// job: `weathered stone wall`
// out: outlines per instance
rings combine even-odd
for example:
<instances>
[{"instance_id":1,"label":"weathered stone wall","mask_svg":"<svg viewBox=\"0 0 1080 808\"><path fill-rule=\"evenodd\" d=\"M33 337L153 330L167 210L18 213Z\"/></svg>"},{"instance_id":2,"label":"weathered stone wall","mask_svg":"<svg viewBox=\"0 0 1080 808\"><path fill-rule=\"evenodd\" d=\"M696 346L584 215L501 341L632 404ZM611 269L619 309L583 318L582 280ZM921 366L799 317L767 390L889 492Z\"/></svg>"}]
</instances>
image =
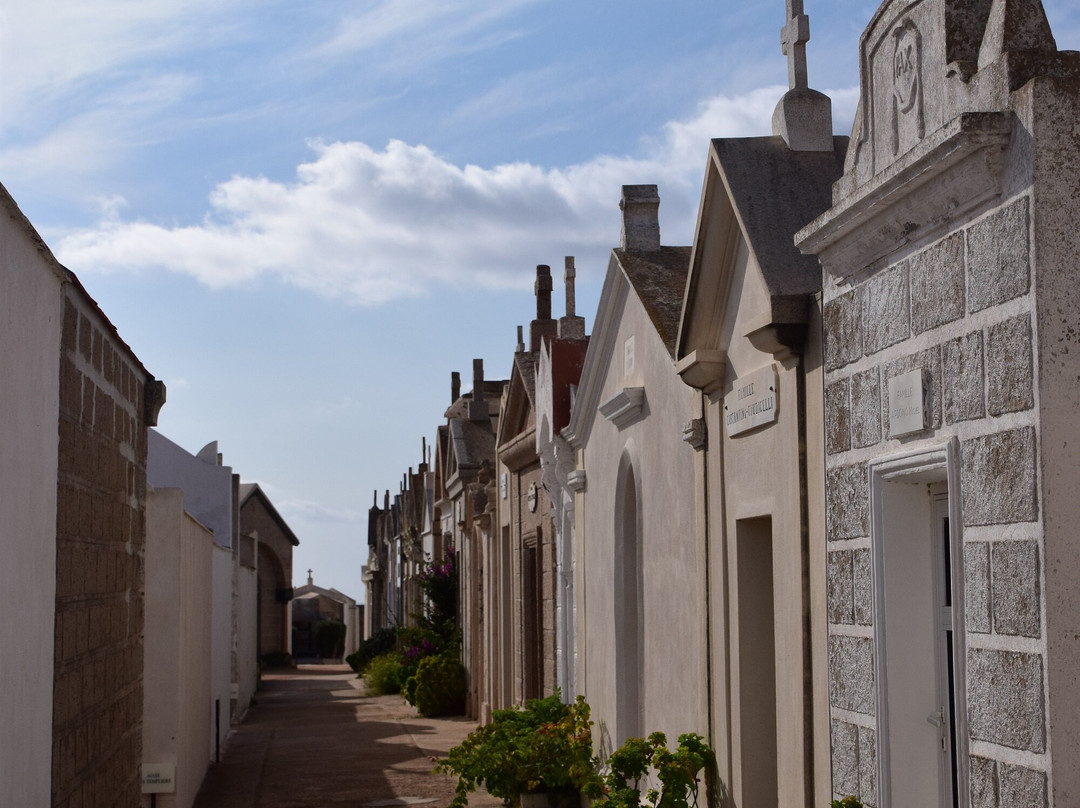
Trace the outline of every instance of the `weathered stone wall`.
<instances>
[{"instance_id":1,"label":"weathered stone wall","mask_svg":"<svg viewBox=\"0 0 1080 808\"><path fill-rule=\"evenodd\" d=\"M534 464L510 473L508 508L513 559L512 579L512 606L514 613L513 649L515 678L514 691L517 700L550 695L556 690L555 607L555 558L554 525L550 500L543 486L540 464L538 459ZM535 554L534 581L528 582L524 579L525 555L527 551ZM530 510L530 489L535 489L535 510ZM532 636L529 619L536 619L536 636ZM534 600L526 604L526 593Z\"/></svg>"},{"instance_id":2,"label":"weathered stone wall","mask_svg":"<svg viewBox=\"0 0 1080 808\"><path fill-rule=\"evenodd\" d=\"M53 806L138 804L140 792L143 650L143 564L145 526L147 427L144 403L147 375L79 289L65 286L60 377L59 454L57 490L57 548L52 790Z\"/></svg>"},{"instance_id":3,"label":"weathered stone wall","mask_svg":"<svg viewBox=\"0 0 1080 808\"><path fill-rule=\"evenodd\" d=\"M869 805L877 802L876 719L868 459L904 450L904 439L889 439L888 379L920 366L927 369L927 437L959 439L966 625L966 683L971 793L975 805L1045 805L1046 708L1041 600L1043 577L1037 455L1037 389L1034 382L1031 199L1022 193L896 263L849 284L827 278L824 309L825 327L829 654L834 794L860 794ZM1009 789L1010 799L986 803L980 795Z\"/></svg>"}]
</instances>

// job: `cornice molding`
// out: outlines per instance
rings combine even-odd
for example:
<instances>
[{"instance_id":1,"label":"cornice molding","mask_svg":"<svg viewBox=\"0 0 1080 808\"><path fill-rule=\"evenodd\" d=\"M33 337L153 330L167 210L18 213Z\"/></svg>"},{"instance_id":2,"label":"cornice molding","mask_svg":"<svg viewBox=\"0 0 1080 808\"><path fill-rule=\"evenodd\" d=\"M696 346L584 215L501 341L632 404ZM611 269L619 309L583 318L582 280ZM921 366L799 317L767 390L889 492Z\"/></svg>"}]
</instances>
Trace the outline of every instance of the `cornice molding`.
<instances>
[{"instance_id":1,"label":"cornice molding","mask_svg":"<svg viewBox=\"0 0 1080 808\"><path fill-rule=\"evenodd\" d=\"M1010 112L962 113L930 135L910 153L889 166L797 233L794 242L804 254L817 254L824 268L834 277L844 278L887 261L890 256L910 245L933 237L951 224L999 197L1016 115Z\"/></svg>"},{"instance_id":2,"label":"cornice molding","mask_svg":"<svg viewBox=\"0 0 1080 808\"><path fill-rule=\"evenodd\" d=\"M643 411L645 399L645 387L632 387L624 388L598 407L600 414L615 425L620 430L641 418Z\"/></svg>"}]
</instances>

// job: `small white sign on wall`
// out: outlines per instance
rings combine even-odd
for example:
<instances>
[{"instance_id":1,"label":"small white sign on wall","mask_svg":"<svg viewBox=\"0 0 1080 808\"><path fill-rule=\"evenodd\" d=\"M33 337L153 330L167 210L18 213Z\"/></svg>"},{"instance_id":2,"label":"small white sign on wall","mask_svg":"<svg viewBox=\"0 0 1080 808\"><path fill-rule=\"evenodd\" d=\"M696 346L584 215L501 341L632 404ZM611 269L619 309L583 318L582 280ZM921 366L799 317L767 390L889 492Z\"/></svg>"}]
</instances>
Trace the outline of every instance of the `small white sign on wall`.
<instances>
[{"instance_id":1,"label":"small white sign on wall","mask_svg":"<svg viewBox=\"0 0 1080 808\"><path fill-rule=\"evenodd\" d=\"M151 764L142 764L141 768L142 786L142 793L146 794L163 793L175 793L175 763L153 763Z\"/></svg>"},{"instance_id":2,"label":"small white sign on wall","mask_svg":"<svg viewBox=\"0 0 1080 808\"><path fill-rule=\"evenodd\" d=\"M730 437L776 421L778 413L778 385L777 374L774 363L734 380L732 390L724 398L724 424Z\"/></svg>"},{"instance_id":3,"label":"small white sign on wall","mask_svg":"<svg viewBox=\"0 0 1080 808\"><path fill-rule=\"evenodd\" d=\"M925 430L927 428L924 401L925 397L926 375L924 368L918 368L912 371L888 379L889 437L893 438Z\"/></svg>"}]
</instances>

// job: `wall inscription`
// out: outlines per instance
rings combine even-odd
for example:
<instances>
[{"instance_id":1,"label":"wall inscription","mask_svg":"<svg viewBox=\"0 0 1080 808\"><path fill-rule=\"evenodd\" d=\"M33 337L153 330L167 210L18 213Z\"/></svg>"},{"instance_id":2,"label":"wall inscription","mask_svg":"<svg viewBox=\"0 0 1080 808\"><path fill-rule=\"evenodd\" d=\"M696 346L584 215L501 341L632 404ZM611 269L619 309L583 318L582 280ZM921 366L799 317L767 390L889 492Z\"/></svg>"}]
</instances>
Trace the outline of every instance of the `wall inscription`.
<instances>
[{"instance_id":1,"label":"wall inscription","mask_svg":"<svg viewBox=\"0 0 1080 808\"><path fill-rule=\"evenodd\" d=\"M152 763L150 764L142 764L141 768L142 794L175 793L175 764L169 763Z\"/></svg>"},{"instance_id":2,"label":"wall inscription","mask_svg":"<svg viewBox=\"0 0 1080 808\"><path fill-rule=\"evenodd\" d=\"M724 398L724 421L728 436L732 436L775 422L778 414L778 385L775 365L771 364L735 380L732 389Z\"/></svg>"},{"instance_id":3,"label":"wall inscription","mask_svg":"<svg viewBox=\"0 0 1080 808\"><path fill-rule=\"evenodd\" d=\"M888 382L889 437L898 437L927 429L926 420L926 409L924 405L926 377L923 367L891 378Z\"/></svg>"}]
</instances>

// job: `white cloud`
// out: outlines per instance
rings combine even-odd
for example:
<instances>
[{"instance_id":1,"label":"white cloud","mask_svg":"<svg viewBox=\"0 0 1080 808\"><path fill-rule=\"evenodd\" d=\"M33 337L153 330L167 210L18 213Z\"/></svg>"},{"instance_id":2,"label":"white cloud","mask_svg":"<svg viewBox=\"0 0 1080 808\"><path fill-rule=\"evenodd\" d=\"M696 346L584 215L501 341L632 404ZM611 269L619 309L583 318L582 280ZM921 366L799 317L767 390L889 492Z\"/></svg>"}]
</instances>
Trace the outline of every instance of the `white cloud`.
<instances>
[{"instance_id":1,"label":"white cloud","mask_svg":"<svg viewBox=\"0 0 1080 808\"><path fill-rule=\"evenodd\" d=\"M116 92L101 94L90 109L75 112L41 138L24 145L10 145L0 151L0 170L6 178L14 178L37 184L73 183L73 178L87 178L108 170L125 158L136 143L144 145L147 139L153 137L151 123L164 110L182 99L192 89L193 81L182 74L172 73L132 81Z\"/></svg>"},{"instance_id":2,"label":"white cloud","mask_svg":"<svg viewBox=\"0 0 1080 808\"><path fill-rule=\"evenodd\" d=\"M86 96L89 84L104 81L127 83L131 75L124 73L141 60L173 52L195 40L204 44L214 36L214 22L224 10L249 0L154 0L99 0L91 4L81 0L51 0L47 4L28 0L12 0L0 14L0 70L5 79L0 83L0 107L3 111L2 130L25 126L27 117L53 113L55 103L67 99L78 104Z\"/></svg>"},{"instance_id":3,"label":"white cloud","mask_svg":"<svg viewBox=\"0 0 1080 808\"><path fill-rule=\"evenodd\" d=\"M518 37L518 32L512 29L500 30L494 26L524 7L534 4L539 0L506 0L493 4L485 0L385 0L369 10L340 20L331 38L312 49L308 55L318 57L333 57L386 47L414 65L425 64L453 55L486 49Z\"/></svg>"},{"instance_id":4,"label":"white cloud","mask_svg":"<svg viewBox=\"0 0 1080 808\"><path fill-rule=\"evenodd\" d=\"M783 88L769 86L738 97L717 97L702 103L691 118L666 124L654 139L643 144L642 157L601 156L575 166L547 169L523 162L486 168L454 165L426 147L393 141L380 151L360 142L310 143L314 159L299 166L292 183L238 175L214 188L209 210L201 223L177 228L120 219L113 208L97 226L72 233L59 242L57 256L77 272L163 270L186 274L215 289L266 277L323 295L369 305L424 292L439 284L469 284L491 288L528 284L527 268L548 255L575 254L581 266L601 266L618 233L618 201L621 184L656 183L660 186L666 243L686 243L691 234L709 137L760 135L769 132L772 109ZM843 91L836 106L842 114L858 93Z\"/></svg>"}]
</instances>

